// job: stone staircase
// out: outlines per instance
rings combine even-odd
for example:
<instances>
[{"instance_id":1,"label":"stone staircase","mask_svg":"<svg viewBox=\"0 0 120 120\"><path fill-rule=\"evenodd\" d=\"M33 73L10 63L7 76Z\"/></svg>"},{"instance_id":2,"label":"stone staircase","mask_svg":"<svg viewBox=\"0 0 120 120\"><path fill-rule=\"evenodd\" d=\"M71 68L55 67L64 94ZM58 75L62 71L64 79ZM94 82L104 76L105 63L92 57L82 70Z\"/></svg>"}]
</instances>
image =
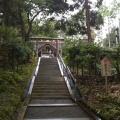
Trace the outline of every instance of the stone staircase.
<instances>
[{"instance_id":1,"label":"stone staircase","mask_svg":"<svg viewBox=\"0 0 120 120\"><path fill-rule=\"evenodd\" d=\"M36 76L32 92L24 117L22 120L94 120L86 113L72 100L68 91L68 89L63 77L62 77L60 72L58 63L56 58L42 58L40 62L40 66L38 71L38 75Z\"/></svg>"},{"instance_id":2,"label":"stone staircase","mask_svg":"<svg viewBox=\"0 0 120 120\"><path fill-rule=\"evenodd\" d=\"M46 58L42 58L40 63L40 67L38 71L38 74L35 80L34 86L32 92L31 98L32 100L38 98L36 99L41 98L70 98L65 82L62 76L61 75L57 61L57 59L49 58L50 59Z\"/></svg>"}]
</instances>

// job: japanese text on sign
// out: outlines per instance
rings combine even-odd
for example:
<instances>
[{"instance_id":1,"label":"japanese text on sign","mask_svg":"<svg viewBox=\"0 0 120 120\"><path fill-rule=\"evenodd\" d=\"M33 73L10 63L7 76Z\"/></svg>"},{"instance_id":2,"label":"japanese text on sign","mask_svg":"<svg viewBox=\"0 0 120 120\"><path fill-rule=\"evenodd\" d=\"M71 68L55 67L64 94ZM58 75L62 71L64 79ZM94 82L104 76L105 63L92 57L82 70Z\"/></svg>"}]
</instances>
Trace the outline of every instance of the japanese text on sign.
<instances>
[{"instance_id":1,"label":"japanese text on sign","mask_svg":"<svg viewBox=\"0 0 120 120\"><path fill-rule=\"evenodd\" d=\"M104 76L111 76L111 71L110 62L108 58L106 57L104 57L101 62L101 75Z\"/></svg>"}]
</instances>

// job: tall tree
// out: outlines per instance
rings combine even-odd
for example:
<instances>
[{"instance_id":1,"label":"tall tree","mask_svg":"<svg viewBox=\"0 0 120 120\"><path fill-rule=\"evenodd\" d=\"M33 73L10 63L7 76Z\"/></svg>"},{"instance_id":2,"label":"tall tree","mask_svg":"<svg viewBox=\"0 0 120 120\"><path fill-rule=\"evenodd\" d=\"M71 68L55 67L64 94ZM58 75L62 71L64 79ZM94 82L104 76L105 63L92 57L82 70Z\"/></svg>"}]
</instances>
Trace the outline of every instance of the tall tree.
<instances>
[{"instance_id":1,"label":"tall tree","mask_svg":"<svg viewBox=\"0 0 120 120\"><path fill-rule=\"evenodd\" d=\"M74 4L72 5L70 5L70 7L71 11L78 10L78 12L76 13L73 14L75 15L72 15L70 19L64 18L57 23L56 26L57 29L62 29L64 32L65 30L67 35L71 35L82 34L82 35L87 34L86 19L86 9L89 9L90 12L89 13L90 21L87 21L90 25L92 28L92 29L94 28L95 29L99 29L99 27L102 23L103 25L103 20L101 14L96 10L92 8L99 8L99 7L102 3L103 0L98 0L96 4L95 4L90 1L87 3L89 3L87 7L85 4L85 0L74 0Z\"/></svg>"},{"instance_id":2,"label":"tall tree","mask_svg":"<svg viewBox=\"0 0 120 120\"><path fill-rule=\"evenodd\" d=\"M46 17L52 14L59 14L63 13L69 9L69 5L68 5L67 1L63 0L33 0L8 0L10 1L5 0L1 0L1 5L2 9L1 11L3 15L2 24L7 26L11 26L16 25L20 28L20 33L22 37L25 41L28 41L30 36L30 33L32 29L32 26L33 22L38 15L39 15L39 17L43 16L47 16Z\"/></svg>"},{"instance_id":3,"label":"tall tree","mask_svg":"<svg viewBox=\"0 0 120 120\"><path fill-rule=\"evenodd\" d=\"M103 46L105 47L109 47L109 42L111 47L115 47L116 43L116 37L115 32L115 28L113 28L110 33L107 34L106 38L103 39Z\"/></svg>"}]
</instances>

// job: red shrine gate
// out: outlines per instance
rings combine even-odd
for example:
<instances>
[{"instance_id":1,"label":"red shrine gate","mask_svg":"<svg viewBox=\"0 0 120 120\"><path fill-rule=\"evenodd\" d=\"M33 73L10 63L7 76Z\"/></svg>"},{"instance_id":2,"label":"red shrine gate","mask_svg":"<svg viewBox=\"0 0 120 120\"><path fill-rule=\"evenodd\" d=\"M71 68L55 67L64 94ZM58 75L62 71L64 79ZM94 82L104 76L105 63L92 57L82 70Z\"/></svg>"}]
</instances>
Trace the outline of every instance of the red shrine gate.
<instances>
[{"instance_id":1,"label":"red shrine gate","mask_svg":"<svg viewBox=\"0 0 120 120\"><path fill-rule=\"evenodd\" d=\"M46 52L47 53L52 52L56 58L57 56L58 58L58 54L61 54L62 56L62 46L64 39L60 38L52 38L38 37L31 37L31 42L33 42L35 46L34 45L35 49L35 52L37 57L40 56L41 56L41 54Z\"/></svg>"}]
</instances>

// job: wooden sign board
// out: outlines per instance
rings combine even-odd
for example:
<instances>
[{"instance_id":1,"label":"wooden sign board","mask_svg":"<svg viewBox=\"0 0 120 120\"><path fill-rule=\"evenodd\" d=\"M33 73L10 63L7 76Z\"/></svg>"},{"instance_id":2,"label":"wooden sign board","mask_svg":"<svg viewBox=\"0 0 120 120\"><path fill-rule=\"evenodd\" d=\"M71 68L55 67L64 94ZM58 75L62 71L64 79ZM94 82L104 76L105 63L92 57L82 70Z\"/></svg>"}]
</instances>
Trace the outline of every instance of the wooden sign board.
<instances>
[{"instance_id":1,"label":"wooden sign board","mask_svg":"<svg viewBox=\"0 0 120 120\"><path fill-rule=\"evenodd\" d=\"M104 76L111 76L111 72L110 61L107 57L104 57L101 62L101 75Z\"/></svg>"}]
</instances>

